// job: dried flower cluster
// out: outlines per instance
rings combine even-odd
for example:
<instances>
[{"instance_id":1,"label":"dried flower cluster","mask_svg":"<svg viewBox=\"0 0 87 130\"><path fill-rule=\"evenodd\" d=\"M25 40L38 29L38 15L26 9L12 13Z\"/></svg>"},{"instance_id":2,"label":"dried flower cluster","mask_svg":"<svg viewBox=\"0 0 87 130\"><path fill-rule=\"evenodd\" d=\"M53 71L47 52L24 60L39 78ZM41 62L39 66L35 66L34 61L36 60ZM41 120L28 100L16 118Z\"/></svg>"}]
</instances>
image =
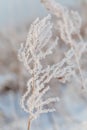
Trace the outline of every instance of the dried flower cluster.
<instances>
[{"instance_id":1,"label":"dried flower cluster","mask_svg":"<svg viewBox=\"0 0 87 130\"><path fill-rule=\"evenodd\" d=\"M77 69L79 72L80 76L79 81L81 82L83 89L85 86L85 79L84 79L82 70L80 64L80 60L84 52L87 51L87 45L83 40L80 34L81 19L78 13L74 11L70 11L66 8L57 3L53 0L42 0L45 6L56 18L55 20L56 22L54 23L53 19L54 18L49 15L41 20L38 18L33 22L30 28L27 39L26 43L21 44L21 47L19 53L19 58L24 64L27 70L30 75L30 78L27 84L28 88L27 91L22 98L21 103L22 108L27 112L30 114L28 130L30 126L30 121L34 120L35 119L42 113L52 112L56 110L54 108L50 109L43 107L48 104L59 100L56 96L56 98L49 98L45 100L44 99L43 97L45 94L49 89L50 88L48 84L52 78L56 78L60 81L64 83L67 81L69 81L71 76L78 77L77 74ZM59 41L60 38L66 45L70 49L65 53L65 57L59 62L55 64L51 65L44 66L43 62L42 62L48 55L52 54ZM53 38L52 28L53 29L57 31L59 35L55 38Z\"/></svg>"}]
</instances>

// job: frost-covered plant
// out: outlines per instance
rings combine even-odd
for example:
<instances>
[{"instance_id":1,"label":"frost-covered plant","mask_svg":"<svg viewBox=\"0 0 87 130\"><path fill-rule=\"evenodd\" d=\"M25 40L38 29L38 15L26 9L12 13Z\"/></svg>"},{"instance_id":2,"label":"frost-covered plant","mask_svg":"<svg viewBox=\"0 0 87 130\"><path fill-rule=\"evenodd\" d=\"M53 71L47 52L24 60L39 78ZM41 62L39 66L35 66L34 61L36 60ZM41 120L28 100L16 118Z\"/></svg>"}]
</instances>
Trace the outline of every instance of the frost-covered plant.
<instances>
[{"instance_id":1,"label":"frost-covered plant","mask_svg":"<svg viewBox=\"0 0 87 130\"><path fill-rule=\"evenodd\" d=\"M80 34L81 20L80 16L79 15L76 11L70 10L69 10L65 7L61 5L54 0L41 0L45 6L52 14L52 15L56 17L55 20L56 21L55 24L53 20L55 30L57 30L59 35L59 36L62 40L69 48L69 50L72 50L72 55L73 55L69 62L73 62L74 66L75 66L74 69L74 76L78 78L77 73L78 69L79 71L80 76L79 81L81 81L82 87L83 88L85 88L85 82L86 80L84 76L83 75L82 69L81 68L80 61L82 57L82 54L86 51L87 53L87 43L83 41L83 39Z\"/></svg>"},{"instance_id":2,"label":"frost-covered plant","mask_svg":"<svg viewBox=\"0 0 87 130\"><path fill-rule=\"evenodd\" d=\"M30 75L30 78L27 84L28 88L21 101L21 105L24 110L30 114L29 121L29 123L28 130L30 126L30 122L35 119L42 113L52 112L56 110L54 108L50 109L45 108L46 105L52 102L58 101L59 100L58 97L54 98L49 98L45 100L44 101L43 97L50 87L49 88L48 84L52 78L57 78L61 81L64 82L68 81L70 76L73 72L74 68L73 63L69 62L69 61L72 57L72 50L69 50L66 54L64 59L57 63L52 65L48 65L44 66L45 65L41 62L47 57L45 56L52 54L54 48L57 46L58 42L58 38L55 38L55 40L53 40L52 35L52 30L53 24L49 21L51 21L51 17L49 14L48 16L44 18L41 20L40 21L38 17L32 24L29 31L26 43L21 44L21 47L19 53L19 58L24 64L27 70Z\"/></svg>"},{"instance_id":3,"label":"frost-covered plant","mask_svg":"<svg viewBox=\"0 0 87 130\"><path fill-rule=\"evenodd\" d=\"M48 66L47 65L45 69L43 66L43 64L41 64L41 60L42 60L48 55L52 53L52 51L56 46L58 42L58 38L57 37L50 46L49 48L48 44L50 43L50 39L52 38L52 23L50 22L51 16L49 15L40 21L38 17L34 22L33 22L30 28L26 43L25 44L21 44L21 47L19 53L19 59L24 62L24 64L27 70L30 75L30 78L27 85L28 87L27 91L22 98L21 103L22 108L27 112L30 114L28 126L28 130L30 127L30 122L35 119L42 113L52 112L56 110L54 108L50 109L46 108L43 107L52 102L58 101L59 100L57 97L53 98L49 98L45 100L43 98L44 95L50 88L47 83L48 83L53 76L54 76L52 67Z\"/></svg>"},{"instance_id":4,"label":"frost-covered plant","mask_svg":"<svg viewBox=\"0 0 87 130\"><path fill-rule=\"evenodd\" d=\"M38 18L34 21L30 27L26 43L21 44L21 47L19 51L19 58L24 64L28 72L30 77L28 82L27 85L27 90L22 98L21 103L22 108L29 114L28 130L30 129L30 125L32 121L38 117L41 113L43 113L52 112L56 110L54 108L50 109L50 107L48 110L47 105L50 103L55 102L59 100L58 97L45 99L44 96L46 93L50 88L48 84L49 83L51 79L56 78L60 81L64 83L67 81L70 81L70 77L73 76L76 78L78 78L77 74L77 70L79 70L80 77L83 89L85 86L85 79L84 79L82 70L80 64L80 60L84 52L87 51L87 46L86 42L84 42L80 34L81 19L78 13L74 11L70 11L66 8L57 3L53 0L42 0L42 1L48 10L56 17L55 19L56 23L51 17L51 15L49 15L41 20ZM56 63L52 65L46 65L45 66L44 61L47 57L47 56L52 54L54 49L56 48L59 41L59 38L64 42L67 47L68 45L68 50L66 53L62 52L66 55L65 56L61 61ZM59 34L56 38L54 37L52 31L54 30L58 31L58 35Z\"/></svg>"}]
</instances>

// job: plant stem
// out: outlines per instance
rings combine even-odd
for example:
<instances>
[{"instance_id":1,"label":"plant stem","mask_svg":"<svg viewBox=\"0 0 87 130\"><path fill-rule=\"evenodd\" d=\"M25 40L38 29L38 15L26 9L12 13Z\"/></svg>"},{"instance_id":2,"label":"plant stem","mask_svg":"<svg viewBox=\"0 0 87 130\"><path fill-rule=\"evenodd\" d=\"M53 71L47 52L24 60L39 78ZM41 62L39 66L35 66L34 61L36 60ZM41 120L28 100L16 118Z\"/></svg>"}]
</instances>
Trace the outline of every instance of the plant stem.
<instances>
[{"instance_id":1,"label":"plant stem","mask_svg":"<svg viewBox=\"0 0 87 130\"><path fill-rule=\"evenodd\" d=\"M35 87L35 71L33 71L33 76L32 74L33 79L32 86L33 87L32 92L33 94ZM28 130L30 130L32 117L30 117L28 121ZM34 67L35 67L35 66L34 65ZM33 68L33 70L34 70L34 69Z\"/></svg>"},{"instance_id":2,"label":"plant stem","mask_svg":"<svg viewBox=\"0 0 87 130\"><path fill-rule=\"evenodd\" d=\"M30 130L31 123L31 119L29 117L28 124L28 130Z\"/></svg>"},{"instance_id":3,"label":"plant stem","mask_svg":"<svg viewBox=\"0 0 87 130\"><path fill-rule=\"evenodd\" d=\"M85 88L84 79L82 75L82 73L79 61L75 51L75 49L72 43L73 42L70 42L70 46L73 48L74 52L74 54L78 68L80 74L82 85L82 89L84 89Z\"/></svg>"}]
</instances>

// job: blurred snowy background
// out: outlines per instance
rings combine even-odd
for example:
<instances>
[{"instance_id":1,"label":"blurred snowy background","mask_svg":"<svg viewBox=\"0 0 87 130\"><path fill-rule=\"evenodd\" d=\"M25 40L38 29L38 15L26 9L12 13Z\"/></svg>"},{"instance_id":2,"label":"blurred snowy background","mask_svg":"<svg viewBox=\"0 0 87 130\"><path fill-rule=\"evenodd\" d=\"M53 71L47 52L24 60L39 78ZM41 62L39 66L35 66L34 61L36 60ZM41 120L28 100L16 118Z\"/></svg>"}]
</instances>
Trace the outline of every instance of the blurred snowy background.
<instances>
[{"instance_id":1,"label":"blurred snowy background","mask_svg":"<svg viewBox=\"0 0 87 130\"><path fill-rule=\"evenodd\" d=\"M29 29L29 27L33 20L37 17L42 17L46 15L48 13L40 2L40 0L0 0L0 130L27 130L27 121L28 115L21 109L20 104L20 99L26 89L26 85L28 78L28 74L23 66L19 61L17 56L18 52L18 49L21 42L25 42L27 33ZM34 121L33 125L32 126L32 130L87 130L87 94L86 90L82 92L81 88L72 81L71 83L63 85L56 81L51 82L51 90L49 94L53 96L55 95L60 97L60 102L55 106L57 110L57 112L52 114L42 115L38 120ZM85 40L86 38L87 40L87 4L86 0L55 0L66 6L73 9L78 10L82 18L82 24L81 33ZM58 51L58 55L53 55L53 59L51 56L50 63L56 62L54 60L60 59L61 56L60 56Z\"/></svg>"}]
</instances>

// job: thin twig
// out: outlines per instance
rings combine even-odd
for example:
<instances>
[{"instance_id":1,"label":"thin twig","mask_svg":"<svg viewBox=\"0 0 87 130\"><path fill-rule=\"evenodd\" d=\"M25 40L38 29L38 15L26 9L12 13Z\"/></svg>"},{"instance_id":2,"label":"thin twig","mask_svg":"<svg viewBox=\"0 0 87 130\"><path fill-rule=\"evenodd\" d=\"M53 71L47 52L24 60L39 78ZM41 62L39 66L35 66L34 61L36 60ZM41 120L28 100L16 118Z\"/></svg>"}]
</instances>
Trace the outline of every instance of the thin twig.
<instances>
[{"instance_id":1,"label":"thin twig","mask_svg":"<svg viewBox=\"0 0 87 130\"><path fill-rule=\"evenodd\" d=\"M29 117L28 124L28 130L30 130L31 124L33 117Z\"/></svg>"},{"instance_id":2,"label":"thin twig","mask_svg":"<svg viewBox=\"0 0 87 130\"><path fill-rule=\"evenodd\" d=\"M35 86L35 71L33 71L33 77L32 75L33 79L32 86L33 87L32 94L34 92ZM32 117L30 117L28 121L28 130L30 130ZM34 67L36 67L35 65ZM34 70L34 69L33 68L33 70Z\"/></svg>"},{"instance_id":3,"label":"thin twig","mask_svg":"<svg viewBox=\"0 0 87 130\"><path fill-rule=\"evenodd\" d=\"M30 130L31 123L31 119L29 117L28 124L28 130Z\"/></svg>"},{"instance_id":4,"label":"thin twig","mask_svg":"<svg viewBox=\"0 0 87 130\"><path fill-rule=\"evenodd\" d=\"M85 88L84 79L82 75L82 71L80 65L78 58L76 54L74 46L73 47L72 42L70 42L70 46L73 48L74 52L74 54L78 68L80 74L82 85L82 89L84 89Z\"/></svg>"}]
</instances>

